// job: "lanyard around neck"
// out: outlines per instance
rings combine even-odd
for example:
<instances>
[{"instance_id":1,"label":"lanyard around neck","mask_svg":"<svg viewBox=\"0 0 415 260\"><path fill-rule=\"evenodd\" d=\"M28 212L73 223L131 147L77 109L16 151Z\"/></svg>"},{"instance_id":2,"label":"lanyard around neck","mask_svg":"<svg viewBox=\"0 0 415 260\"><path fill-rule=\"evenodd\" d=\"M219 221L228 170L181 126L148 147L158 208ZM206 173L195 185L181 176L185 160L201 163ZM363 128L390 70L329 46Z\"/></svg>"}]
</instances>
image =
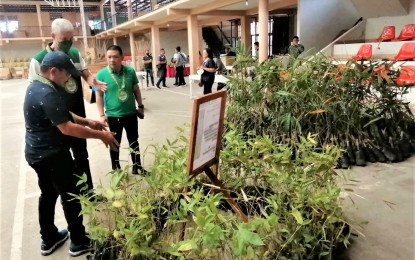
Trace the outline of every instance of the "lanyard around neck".
<instances>
[{"instance_id":1,"label":"lanyard around neck","mask_svg":"<svg viewBox=\"0 0 415 260\"><path fill-rule=\"evenodd\" d=\"M50 87L55 90L56 90L55 86L53 85L52 81L51 81L48 79L39 75L37 75L39 76L35 79L42 83Z\"/></svg>"},{"instance_id":2,"label":"lanyard around neck","mask_svg":"<svg viewBox=\"0 0 415 260\"><path fill-rule=\"evenodd\" d=\"M113 80L116 84L119 89L121 89L125 88L125 72L122 73L123 75L121 88L119 84L119 83L116 79L112 70L108 65L107 68L107 69L111 76ZM121 68L122 70L122 67Z\"/></svg>"}]
</instances>

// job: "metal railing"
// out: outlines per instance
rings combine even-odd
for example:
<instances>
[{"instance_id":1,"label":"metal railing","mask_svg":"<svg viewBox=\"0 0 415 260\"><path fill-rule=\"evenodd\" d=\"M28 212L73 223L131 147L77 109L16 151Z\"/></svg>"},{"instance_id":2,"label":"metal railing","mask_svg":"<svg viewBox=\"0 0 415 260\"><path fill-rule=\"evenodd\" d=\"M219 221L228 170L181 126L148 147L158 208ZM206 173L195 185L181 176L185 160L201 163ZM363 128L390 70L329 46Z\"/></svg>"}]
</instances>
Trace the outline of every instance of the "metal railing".
<instances>
[{"instance_id":1,"label":"metal railing","mask_svg":"<svg viewBox=\"0 0 415 260\"><path fill-rule=\"evenodd\" d=\"M49 37L51 34L51 26L19 26L17 30L10 32L1 32L1 38L26 38L45 37ZM74 34L74 36L82 36L82 31L81 27L77 28L73 28L75 29ZM89 35L91 34L86 33Z\"/></svg>"},{"instance_id":2,"label":"metal railing","mask_svg":"<svg viewBox=\"0 0 415 260\"><path fill-rule=\"evenodd\" d=\"M128 17L128 13L130 9L132 14L132 19L139 17L145 14L149 13L178 0L158 0L156 5L152 6L151 0L146 1L136 1L129 6L117 9L116 14L110 16L105 19L98 22L93 25L93 34L97 34L115 27L125 22L129 21ZM106 6L107 13L110 12Z\"/></svg>"},{"instance_id":3,"label":"metal railing","mask_svg":"<svg viewBox=\"0 0 415 260\"><path fill-rule=\"evenodd\" d=\"M333 47L334 45L342 42L342 43L351 42L363 42L365 41L363 32L357 30L365 30L366 20L360 20L354 24L350 29L346 30L345 30L337 37L319 52L327 56L331 56L333 53Z\"/></svg>"}]
</instances>

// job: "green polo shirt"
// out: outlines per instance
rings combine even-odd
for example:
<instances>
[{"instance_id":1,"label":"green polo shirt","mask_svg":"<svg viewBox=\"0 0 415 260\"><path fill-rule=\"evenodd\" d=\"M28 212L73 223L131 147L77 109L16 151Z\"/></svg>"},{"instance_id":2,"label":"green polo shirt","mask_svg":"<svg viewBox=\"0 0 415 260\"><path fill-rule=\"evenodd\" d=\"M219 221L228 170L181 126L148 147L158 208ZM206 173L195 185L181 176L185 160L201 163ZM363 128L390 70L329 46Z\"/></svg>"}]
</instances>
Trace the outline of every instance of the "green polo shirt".
<instances>
[{"instance_id":1,"label":"green polo shirt","mask_svg":"<svg viewBox=\"0 0 415 260\"><path fill-rule=\"evenodd\" d=\"M97 73L96 78L98 80L107 83L107 90L104 94L104 105L106 116L111 117L120 117L132 115L136 113L136 109L134 91L134 86L138 84L138 80L134 69L131 67L123 65L121 70L119 73L113 72L111 68L107 67L103 68ZM125 101L121 101L118 97L118 91L121 86L122 88L123 77L125 77L125 88L124 88L128 95L128 97ZM114 79L117 81L115 83Z\"/></svg>"}]
</instances>

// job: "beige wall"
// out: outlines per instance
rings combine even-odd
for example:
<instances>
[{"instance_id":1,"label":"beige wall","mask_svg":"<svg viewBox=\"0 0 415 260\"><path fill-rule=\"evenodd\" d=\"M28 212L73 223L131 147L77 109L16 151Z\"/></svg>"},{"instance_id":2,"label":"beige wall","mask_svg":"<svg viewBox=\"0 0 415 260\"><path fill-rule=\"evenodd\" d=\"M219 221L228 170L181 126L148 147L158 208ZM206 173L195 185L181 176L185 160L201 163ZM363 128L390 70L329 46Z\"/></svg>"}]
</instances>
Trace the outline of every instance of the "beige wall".
<instances>
[{"instance_id":1,"label":"beige wall","mask_svg":"<svg viewBox=\"0 0 415 260\"><path fill-rule=\"evenodd\" d=\"M188 43L187 30L182 30L180 31L161 31L160 34L160 47L165 49L166 55L167 60L170 61L170 60L173 56L175 52L175 47L180 46L182 51L186 54L189 54ZM148 34L144 34L146 38L151 39L151 36L149 32ZM158 51L157 53L153 55L159 55ZM199 32L194 32L197 33Z\"/></svg>"},{"instance_id":2,"label":"beige wall","mask_svg":"<svg viewBox=\"0 0 415 260\"><path fill-rule=\"evenodd\" d=\"M27 33L26 37L39 37L39 31L38 26L39 26L37 13L4 13L0 12L0 15L17 16L19 23L19 30L23 30ZM62 13L63 18L69 20L75 27L75 23L81 23L80 13L73 13L66 12ZM41 12L42 25L46 27L50 27L52 21L50 21L50 14L45 12ZM50 28L44 28L44 36L49 35L50 33ZM75 28L76 34L81 35L82 30L80 25L79 28ZM90 34L89 28L87 24L87 35L91 35ZM89 17L88 13L85 13L85 17ZM18 35L14 37L22 37Z\"/></svg>"},{"instance_id":3,"label":"beige wall","mask_svg":"<svg viewBox=\"0 0 415 260\"><path fill-rule=\"evenodd\" d=\"M299 0L297 24L297 33L301 40L301 42L305 47L306 51L312 48L316 51L319 51L333 41L340 31L351 28L354 23L361 17L358 11L350 0Z\"/></svg>"},{"instance_id":4,"label":"beige wall","mask_svg":"<svg viewBox=\"0 0 415 260\"><path fill-rule=\"evenodd\" d=\"M375 18L371 18L367 20L365 36L366 39L377 39L380 35L385 26L395 25L395 33L397 38L401 30L407 24L415 23L415 1L412 1L411 5L408 9L408 15L400 16L390 16Z\"/></svg>"},{"instance_id":5,"label":"beige wall","mask_svg":"<svg viewBox=\"0 0 415 260\"><path fill-rule=\"evenodd\" d=\"M38 40L34 41L12 41L9 43L3 43L3 44L0 48L0 59L4 60L20 58L32 58L35 54L41 50L42 50L42 42ZM73 46L81 51L82 51L82 39L78 39L80 40L74 42Z\"/></svg>"}]
</instances>

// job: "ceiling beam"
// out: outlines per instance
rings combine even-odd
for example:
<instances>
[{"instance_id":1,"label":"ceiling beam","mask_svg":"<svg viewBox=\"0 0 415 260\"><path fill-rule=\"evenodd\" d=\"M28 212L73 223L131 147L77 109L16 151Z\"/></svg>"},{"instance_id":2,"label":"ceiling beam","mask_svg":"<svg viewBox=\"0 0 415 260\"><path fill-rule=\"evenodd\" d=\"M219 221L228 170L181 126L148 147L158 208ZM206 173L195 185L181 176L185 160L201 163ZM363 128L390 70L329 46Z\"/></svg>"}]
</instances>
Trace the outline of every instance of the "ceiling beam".
<instances>
[{"instance_id":1,"label":"ceiling beam","mask_svg":"<svg viewBox=\"0 0 415 260\"><path fill-rule=\"evenodd\" d=\"M115 33L117 34L118 33L128 33L129 30L127 29L115 29Z\"/></svg>"},{"instance_id":2,"label":"ceiling beam","mask_svg":"<svg viewBox=\"0 0 415 260\"><path fill-rule=\"evenodd\" d=\"M150 26L154 25L154 22L146 21L135 21L134 24L135 27L143 27Z\"/></svg>"},{"instance_id":3,"label":"ceiling beam","mask_svg":"<svg viewBox=\"0 0 415 260\"><path fill-rule=\"evenodd\" d=\"M190 13L190 9L181 9L173 8L169 8L167 9L167 13L168 17L170 15L189 15Z\"/></svg>"},{"instance_id":4,"label":"ceiling beam","mask_svg":"<svg viewBox=\"0 0 415 260\"><path fill-rule=\"evenodd\" d=\"M282 9L295 6L299 3L298 2L297 0L284 0L276 2L272 3L269 3L269 5L268 10L273 11L271 10ZM258 14L258 7L257 7L245 11L245 15L253 15Z\"/></svg>"},{"instance_id":5,"label":"ceiling beam","mask_svg":"<svg viewBox=\"0 0 415 260\"><path fill-rule=\"evenodd\" d=\"M245 11L241 11L223 10L216 10L212 11L209 11L202 14L201 15L218 16L243 16L245 15Z\"/></svg>"},{"instance_id":6,"label":"ceiling beam","mask_svg":"<svg viewBox=\"0 0 415 260\"><path fill-rule=\"evenodd\" d=\"M162 19L158 19L158 20L154 22L154 25L162 25L168 23L172 21L176 21L181 18L185 17L187 15L169 15L171 16L166 16L166 17Z\"/></svg>"},{"instance_id":7,"label":"ceiling beam","mask_svg":"<svg viewBox=\"0 0 415 260\"><path fill-rule=\"evenodd\" d=\"M221 1L215 1L214 3L210 3L199 6L192 9L191 10L190 14L194 15L201 14L205 13L206 12L219 9L224 7L227 6L244 1L245 0L223 0Z\"/></svg>"},{"instance_id":8,"label":"ceiling beam","mask_svg":"<svg viewBox=\"0 0 415 260\"><path fill-rule=\"evenodd\" d=\"M199 20L198 23L199 26L204 26L215 25L220 24L221 21L224 21L236 19L240 18L240 16L222 16L224 17L218 16L220 17L216 17L208 18L203 20Z\"/></svg>"}]
</instances>

